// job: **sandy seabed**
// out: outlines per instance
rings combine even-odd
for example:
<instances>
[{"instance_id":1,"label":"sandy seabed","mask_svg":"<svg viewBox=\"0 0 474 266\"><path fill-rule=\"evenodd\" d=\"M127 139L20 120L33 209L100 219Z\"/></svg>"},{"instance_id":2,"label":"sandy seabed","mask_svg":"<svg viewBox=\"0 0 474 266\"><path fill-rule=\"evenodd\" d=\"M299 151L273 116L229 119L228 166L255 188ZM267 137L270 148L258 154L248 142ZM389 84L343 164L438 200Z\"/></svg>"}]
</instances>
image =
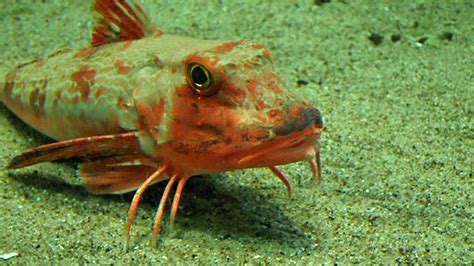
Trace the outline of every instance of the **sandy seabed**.
<instances>
[{"instance_id":1,"label":"sandy seabed","mask_svg":"<svg viewBox=\"0 0 474 266\"><path fill-rule=\"evenodd\" d=\"M133 263L162 262L258 264L357 263L474 263L473 155L474 57L473 2L468 0L430 1L330 1L324 5L317 1L181 1L145 1L145 8L154 22L166 33L198 38L231 40L248 39L264 44L272 51L276 68L291 90L303 95L322 111L326 127L321 140L324 165L322 182L316 188L311 185L309 166L298 163L283 167L294 183L295 196L288 200L284 186L266 169L252 169L194 178L187 185L176 226L172 229L166 217L158 247L151 246L152 220L164 186L158 184L147 192L132 232L132 244L128 251L124 253L124 226L131 196L98 196L90 194L83 188L58 181L62 179L74 180L75 164L49 163L16 171L0 170L0 254L17 253L7 263L22 264L51 262L72 263ZM79 48L88 46L92 25L91 3L87 1L19 1L0 1L0 74L4 75L18 64L49 54L64 47ZM10 159L26 149L50 142L16 118L0 104L0 168L4 169Z\"/></svg>"}]
</instances>

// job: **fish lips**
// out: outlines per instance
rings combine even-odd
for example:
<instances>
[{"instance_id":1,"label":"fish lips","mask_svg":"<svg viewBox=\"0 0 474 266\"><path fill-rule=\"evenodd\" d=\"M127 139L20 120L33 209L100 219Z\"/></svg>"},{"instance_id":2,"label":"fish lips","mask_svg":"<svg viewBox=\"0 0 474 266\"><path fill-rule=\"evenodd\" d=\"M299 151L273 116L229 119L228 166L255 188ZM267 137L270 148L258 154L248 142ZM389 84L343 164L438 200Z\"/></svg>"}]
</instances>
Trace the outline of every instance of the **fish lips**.
<instances>
[{"instance_id":1,"label":"fish lips","mask_svg":"<svg viewBox=\"0 0 474 266\"><path fill-rule=\"evenodd\" d=\"M264 167L280 165L306 160L310 160L314 158L319 151L319 146L318 141L321 133L321 129L315 126L311 126L300 131L293 132L285 136L277 136L272 140L257 146L247 151L239 157L237 165L241 168Z\"/></svg>"}]
</instances>

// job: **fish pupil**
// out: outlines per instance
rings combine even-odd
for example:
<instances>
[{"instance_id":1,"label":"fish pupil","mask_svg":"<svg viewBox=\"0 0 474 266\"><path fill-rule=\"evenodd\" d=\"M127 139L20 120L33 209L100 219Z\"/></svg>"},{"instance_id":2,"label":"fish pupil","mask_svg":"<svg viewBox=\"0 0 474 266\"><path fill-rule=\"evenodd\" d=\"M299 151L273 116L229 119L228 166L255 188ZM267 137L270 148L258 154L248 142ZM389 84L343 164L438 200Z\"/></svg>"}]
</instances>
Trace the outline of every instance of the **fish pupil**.
<instances>
[{"instance_id":1,"label":"fish pupil","mask_svg":"<svg viewBox=\"0 0 474 266\"><path fill-rule=\"evenodd\" d=\"M203 85L207 82L208 78L206 74L202 68L200 67L195 67L192 71L191 75L192 77L193 82L199 87Z\"/></svg>"}]
</instances>

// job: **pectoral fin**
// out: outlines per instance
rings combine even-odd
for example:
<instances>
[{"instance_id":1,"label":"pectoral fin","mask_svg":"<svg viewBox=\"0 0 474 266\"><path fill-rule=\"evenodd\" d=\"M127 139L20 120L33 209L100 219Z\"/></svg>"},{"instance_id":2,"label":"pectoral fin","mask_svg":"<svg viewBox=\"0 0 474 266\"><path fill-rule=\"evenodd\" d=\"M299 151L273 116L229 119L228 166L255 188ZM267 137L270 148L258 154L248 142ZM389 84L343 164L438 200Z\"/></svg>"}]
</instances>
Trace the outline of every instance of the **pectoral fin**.
<instances>
[{"instance_id":1,"label":"pectoral fin","mask_svg":"<svg viewBox=\"0 0 474 266\"><path fill-rule=\"evenodd\" d=\"M156 165L145 156L125 155L95 160L91 162L82 163L79 168L79 174L88 190L95 194L116 194L128 192L136 189L152 174L156 171L158 165ZM161 181L160 179L155 182Z\"/></svg>"},{"instance_id":2,"label":"pectoral fin","mask_svg":"<svg viewBox=\"0 0 474 266\"><path fill-rule=\"evenodd\" d=\"M55 143L43 145L25 152L13 158L8 166L11 169L21 168L27 166L43 162L77 158L86 159L92 159L100 157L107 157L121 155L143 154L141 152L140 145L135 132L130 132L119 134L87 137L57 142Z\"/></svg>"}]
</instances>

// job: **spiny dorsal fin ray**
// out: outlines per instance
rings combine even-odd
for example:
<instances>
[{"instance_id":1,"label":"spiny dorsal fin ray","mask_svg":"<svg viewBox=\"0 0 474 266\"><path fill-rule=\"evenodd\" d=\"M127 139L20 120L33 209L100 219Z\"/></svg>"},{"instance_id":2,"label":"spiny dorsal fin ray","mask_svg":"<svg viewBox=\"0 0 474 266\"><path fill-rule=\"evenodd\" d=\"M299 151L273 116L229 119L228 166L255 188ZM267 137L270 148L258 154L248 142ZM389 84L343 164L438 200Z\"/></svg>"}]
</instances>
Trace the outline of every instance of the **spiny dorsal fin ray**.
<instances>
[{"instance_id":1,"label":"spiny dorsal fin ray","mask_svg":"<svg viewBox=\"0 0 474 266\"><path fill-rule=\"evenodd\" d=\"M132 4L125 0L96 0L93 8L95 16L95 23L93 32L91 45L98 46L109 43L130 40L135 40L161 32L157 28L153 26L140 4Z\"/></svg>"}]
</instances>

